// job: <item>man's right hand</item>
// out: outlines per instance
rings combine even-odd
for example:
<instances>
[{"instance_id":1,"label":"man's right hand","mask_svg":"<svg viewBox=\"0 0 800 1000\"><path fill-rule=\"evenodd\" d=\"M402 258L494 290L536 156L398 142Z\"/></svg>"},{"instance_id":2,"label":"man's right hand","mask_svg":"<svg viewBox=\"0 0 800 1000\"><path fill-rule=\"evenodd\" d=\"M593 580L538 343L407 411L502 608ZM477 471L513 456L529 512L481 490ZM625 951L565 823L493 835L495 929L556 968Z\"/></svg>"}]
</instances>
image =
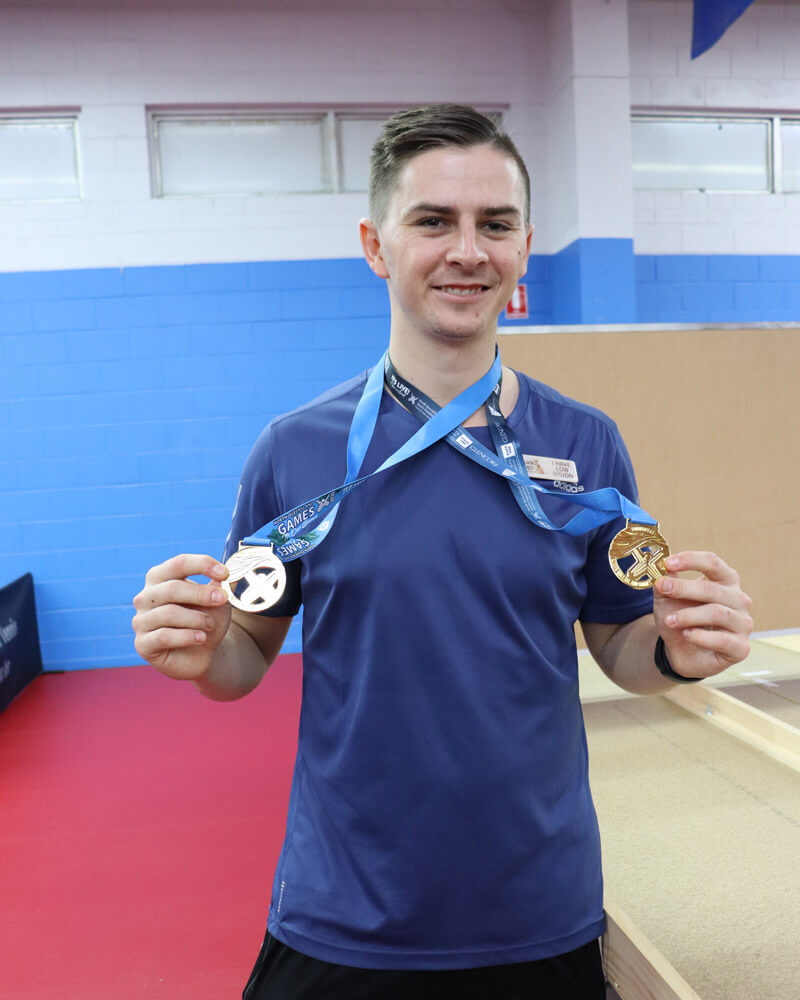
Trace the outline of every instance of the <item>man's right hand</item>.
<instances>
[{"instance_id":1,"label":"man's right hand","mask_svg":"<svg viewBox=\"0 0 800 1000\"><path fill-rule=\"evenodd\" d=\"M231 608L219 584L228 574L227 568L212 557L204 555L181 554L147 571L144 589L132 600L137 612L132 622L136 636L135 647L138 653L160 672L172 678L184 680L198 680L207 673L217 648L227 633L231 619ZM210 581L207 585L188 580L192 576L206 576Z\"/></svg>"}]
</instances>

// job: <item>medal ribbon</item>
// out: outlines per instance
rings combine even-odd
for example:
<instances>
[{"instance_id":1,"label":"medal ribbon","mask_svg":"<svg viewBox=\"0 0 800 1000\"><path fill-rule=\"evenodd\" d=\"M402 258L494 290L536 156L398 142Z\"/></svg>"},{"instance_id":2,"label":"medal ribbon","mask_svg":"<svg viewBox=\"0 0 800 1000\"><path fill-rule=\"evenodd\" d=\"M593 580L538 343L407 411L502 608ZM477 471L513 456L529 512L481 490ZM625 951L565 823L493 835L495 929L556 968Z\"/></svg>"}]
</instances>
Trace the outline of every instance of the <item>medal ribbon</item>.
<instances>
[{"instance_id":1,"label":"medal ribbon","mask_svg":"<svg viewBox=\"0 0 800 1000\"><path fill-rule=\"evenodd\" d=\"M612 486L581 494L574 494L546 488L531 480L527 473L521 446L516 436L503 417L499 405L500 386L498 382L485 402L488 426L497 454L493 454L460 425L444 436L449 444L468 458L506 479L519 506L530 521L547 530L562 531L571 536L578 536L621 516L640 524L657 525L657 521ZM422 421L431 419L440 410L436 403L409 383L399 377L387 355L385 363L387 388L394 397ZM556 526L543 511L537 493L553 495L584 508L563 525Z\"/></svg>"},{"instance_id":2,"label":"medal ribbon","mask_svg":"<svg viewBox=\"0 0 800 1000\"><path fill-rule=\"evenodd\" d=\"M285 563L310 551L322 542L332 527L341 501L351 492L371 477L412 457L444 438L480 407L491 395L501 376L502 366L497 352L492 367L479 379L444 407L438 407L414 434L375 470L366 476L358 477L376 426L379 413L388 356L387 351L370 373L352 420L348 438L346 479L341 486L293 508L264 525L257 533L242 540L245 545L273 545L276 555Z\"/></svg>"},{"instance_id":3,"label":"medal ribbon","mask_svg":"<svg viewBox=\"0 0 800 1000\"><path fill-rule=\"evenodd\" d=\"M520 442L504 419L499 407L501 364L498 353L488 372L442 408L411 384L398 376L386 352L371 372L355 411L348 436L346 477L343 484L283 513L243 540L244 545L273 545L276 555L285 563L310 551L322 542L334 524L340 503L347 495L370 478L418 454L442 439L468 458L507 481L518 504L527 518L540 527L574 536L583 534L621 516L641 524L657 525L656 520L614 488L608 487L582 494L566 493L541 486L528 477ZM376 426L384 384L393 397L421 420L421 427L374 471L361 478L359 474ZM555 525L543 511L536 493L554 495L583 509L563 525ZM483 404L486 408L487 423L497 453L493 454L472 436L461 424Z\"/></svg>"}]
</instances>

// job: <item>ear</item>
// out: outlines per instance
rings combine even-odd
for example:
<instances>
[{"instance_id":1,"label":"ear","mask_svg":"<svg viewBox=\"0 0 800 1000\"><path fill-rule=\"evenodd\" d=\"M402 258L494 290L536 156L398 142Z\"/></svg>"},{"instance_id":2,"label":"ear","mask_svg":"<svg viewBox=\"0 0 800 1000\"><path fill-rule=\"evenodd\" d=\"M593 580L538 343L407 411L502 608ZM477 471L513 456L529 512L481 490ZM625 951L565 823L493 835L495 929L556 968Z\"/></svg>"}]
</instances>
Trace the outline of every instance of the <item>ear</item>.
<instances>
[{"instance_id":1,"label":"ear","mask_svg":"<svg viewBox=\"0 0 800 1000\"><path fill-rule=\"evenodd\" d=\"M378 277L388 278L389 274L383 256L379 232L376 225L370 219L362 219L359 224L359 234L365 258L369 266Z\"/></svg>"},{"instance_id":2,"label":"ear","mask_svg":"<svg viewBox=\"0 0 800 1000\"><path fill-rule=\"evenodd\" d=\"M533 224L529 224L526 240L525 249L521 264L520 278L524 276L527 272L528 262L530 254L534 228Z\"/></svg>"}]
</instances>

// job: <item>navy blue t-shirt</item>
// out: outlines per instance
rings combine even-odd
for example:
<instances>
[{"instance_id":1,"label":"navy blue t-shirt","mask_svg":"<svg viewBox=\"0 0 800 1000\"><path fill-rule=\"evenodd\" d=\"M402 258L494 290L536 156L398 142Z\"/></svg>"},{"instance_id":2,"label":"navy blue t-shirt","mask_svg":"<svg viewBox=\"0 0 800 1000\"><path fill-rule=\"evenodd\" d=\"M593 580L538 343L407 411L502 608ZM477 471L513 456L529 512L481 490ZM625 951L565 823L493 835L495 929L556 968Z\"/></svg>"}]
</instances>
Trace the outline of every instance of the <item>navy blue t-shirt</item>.
<instances>
[{"instance_id":1,"label":"navy blue t-shirt","mask_svg":"<svg viewBox=\"0 0 800 1000\"><path fill-rule=\"evenodd\" d=\"M652 611L652 596L621 585L609 569L607 549L622 520L576 538L534 527L520 511L506 482L443 442L370 480L345 499L330 535L319 547L288 566L290 580L285 597L270 613L291 616L303 605L303 689L299 741L284 843L274 882L268 929L279 940L310 957L369 969L452 969L533 960L567 952L601 934L603 927L600 843L588 782L587 750L578 690L574 621L626 622ZM366 373L269 424L246 463L226 555L275 516L344 482L349 424L365 383ZM574 460L583 490L613 486L634 501L638 499L630 460L614 423L604 415L520 374L520 397L509 419L526 455ZM373 470L420 426L416 419L384 392L380 416L362 471ZM545 511L560 525L577 511L560 497L544 498ZM491 448L488 428L470 428L472 434Z\"/></svg>"}]
</instances>

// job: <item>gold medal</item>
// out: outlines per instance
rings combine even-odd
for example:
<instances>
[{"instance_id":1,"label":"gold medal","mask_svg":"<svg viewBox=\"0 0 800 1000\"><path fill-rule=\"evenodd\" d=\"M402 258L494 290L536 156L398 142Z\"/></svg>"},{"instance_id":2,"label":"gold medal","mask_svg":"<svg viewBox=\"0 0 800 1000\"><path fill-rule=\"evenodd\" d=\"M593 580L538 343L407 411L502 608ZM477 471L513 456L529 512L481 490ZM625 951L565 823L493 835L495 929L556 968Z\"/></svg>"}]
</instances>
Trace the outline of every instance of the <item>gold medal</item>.
<instances>
[{"instance_id":1,"label":"gold medal","mask_svg":"<svg viewBox=\"0 0 800 1000\"><path fill-rule=\"evenodd\" d=\"M239 549L225 563L230 575L221 585L231 604L239 610L255 613L265 610L276 604L283 594L286 586L286 573L284 565L275 553L272 546L258 546L244 545L240 542Z\"/></svg>"},{"instance_id":2,"label":"gold medal","mask_svg":"<svg viewBox=\"0 0 800 1000\"><path fill-rule=\"evenodd\" d=\"M667 573L665 562L670 553L668 544L659 531L659 525L651 525L633 524L628 520L625 527L613 539L609 548L609 562L612 570L616 577L630 587L637 589L645 589L653 586L656 580ZM623 567L621 561L633 559Z\"/></svg>"}]
</instances>

